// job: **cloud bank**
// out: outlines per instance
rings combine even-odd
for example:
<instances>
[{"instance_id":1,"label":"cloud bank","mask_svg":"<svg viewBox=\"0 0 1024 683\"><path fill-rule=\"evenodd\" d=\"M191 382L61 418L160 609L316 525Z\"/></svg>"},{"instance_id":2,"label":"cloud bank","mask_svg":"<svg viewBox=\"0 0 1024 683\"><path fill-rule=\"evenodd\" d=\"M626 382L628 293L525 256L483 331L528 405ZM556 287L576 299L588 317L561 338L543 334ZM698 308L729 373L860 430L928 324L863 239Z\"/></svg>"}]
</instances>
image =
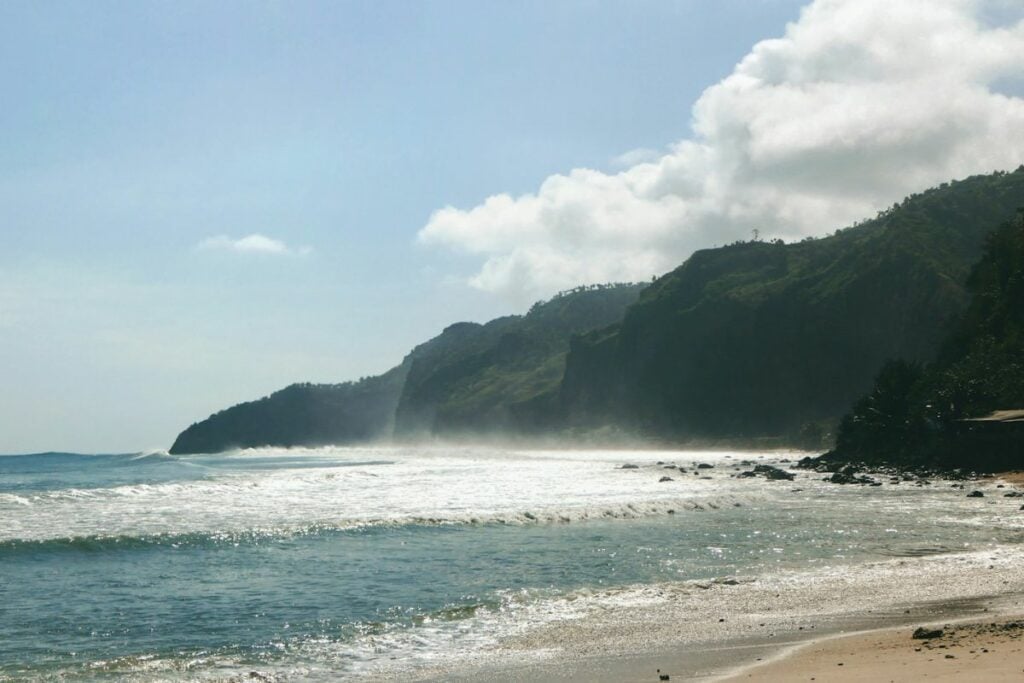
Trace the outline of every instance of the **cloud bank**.
<instances>
[{"instance_id":1,"label":"cloud bank","mask_svg":"<svg viewBox=\"0 0 1024 683\"><path fill-rule=\"evenodd\" d=\"M1001 84L1020 78L1024 57L1024 21L1019 10L1012 21L992 26L987 18L1014 6L997 0L817 0L806 7L780 38L758 42L728 77L705 90L692 109L691 138L678 142L651 161L647 149L621 156L618 162L639 162L616 174L583 168L546 178L535 193L516 197L500 193L467 210L449 206L435 212L417 236L420 242L482 256L482 266L468 284L518 300L530 300L579 283L646 279L674 267L695 250L748 237L756 227L762 236L792 238L822 234L870 215L909 194L954 178L1016 167L1024 162L1024 98L1000 91Z\"/></svg>"},{"instance_id":2,"label":"cloud bank","mask_svg":"<svg viewBox=\"0 0 1024 683\"><path fill-rule=\"evenodd\" d=\"M306 255L312 250L308 247L292 248L282 241L255 233L236 239L231 238L225 235L219 235L207 238L201 241L196 247L201 250L216 250L247 254L284 255Z\"/></svg>"}]
</instances>

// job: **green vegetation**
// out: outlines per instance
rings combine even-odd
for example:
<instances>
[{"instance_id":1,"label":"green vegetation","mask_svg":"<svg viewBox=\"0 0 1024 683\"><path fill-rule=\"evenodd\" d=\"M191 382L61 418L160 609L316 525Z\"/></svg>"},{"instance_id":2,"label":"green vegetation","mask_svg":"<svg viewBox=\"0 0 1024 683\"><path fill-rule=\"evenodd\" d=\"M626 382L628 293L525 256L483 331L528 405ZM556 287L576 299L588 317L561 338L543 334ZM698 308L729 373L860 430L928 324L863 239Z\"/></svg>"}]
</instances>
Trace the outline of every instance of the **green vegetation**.
<instances>
[{"instance_id":1,"label":"green vegetation","mask_svg":"<svg viewBox=\"0 0 1024 683\"><path fill-rule=\"evenodd\" d=\"M620 319L628 306L635 301L643 286L635 283L581 287L558 295L548 301L535 304L526 315L500 318L483 325L461 323L447 328L439 337L416 349L396 413L396 434L403 436L498 432L509 433L533 433L557 427L557 398L571 336L614 323Z\"/></svg>"},{"instance_id":2,"label":"green vegetation","mask_svg":"<svg viewBox=\"0 0 1024 683\"><path fill-rule=\"evenodd\" d=\"M395 410L407 367L404 363L382 375L344 384L294 384L259 400L240 404L219 412L198 423L194 423L179 435L170 449L171 454L220 452L228 449L267 446L309 446L370 441L390 435Z\"/></svg>"},{"instance_id":3,"label":"green vegetation","mask_svg":"<svg viewBox=\"0 0 1024 683\"><path fill-rule=\"evenodd\" d=\"M563 372L570 336L615 322L638 296L641 285L625 284L580 287L534 305L526 315L502 317L486 324L460 323L449 326L437 337L415 348L397 367L380 376L343 384L296 384L261 399L231 407L187 428L175 441L171 453L194 453L260 446L310 446L371 441L396 435L403 437L471 432L477 434L500 430L533 432L552 427L553 406Z\"/></svg>"},{"instance_id":4,"label":"green vegetation","mask_svg":"<svg viewBox=\"0 0 1024 683\"><path fill-rule=\"evenodd\" d=\"M790 244L755 241L697 252L683 265L652 283L620 323L573 340L560 397L569 426L585 428L614 423L637 433L677 439L776 436L812 447L823 445L841 414L871 387L872 378L889 357L921 363L932 361L952 323L965 311L970 297L964 283L991 227L1010 218L1024 196L1024 167L1014 172L974 177L915 195L871 219L826 238Z\"/></svg>"},{"instance_id":5,"label":"green vegetation","mask_svg":"<svg viewBox=\"0 0 1024 683\"><path fill-rule=\"evenodd\" d=\"M988 236L983 257L966 281L973 297L970 305L934 363L925 368L894 360L882 369L870 394L859 401L842 422L835 449L824 457L825 462L857 462L987 470L1019 468L1024 464L1024 423L970 420L1000 410L1024 409L1024 212Z\"/></svg>"},{"instance_id":6,"label":"green vegetation","mask_svg":"<svg viewBox=\"0 0 1024 683\"><path fill-rule=\"evenodd\" d=\"M457 323L412 351L399 366L381 376L341 385L294 385L265 398L230 408L188 428L177 438L171 452L209 452L232 447L310 445L443 435L631 434L667 441L699 440L800 445L813 449L831 444L839 421L859 397L868 394L842 423L837 452L865 457L925 457L924 443L952 443L949 436L982 430L964 425L962 418L998 408L1024 407L1024 367L1021 362L1021 238L1017 220L987 238L992 227L1011 220L1024 200L1024 166L1014 172L972 177L915 195L867 220L827 237L790 244L755 240L697 252L681 266L650 284L585 286L534 305L526 315L499 318L485 324Z\"/></svg>"}]
</instances>

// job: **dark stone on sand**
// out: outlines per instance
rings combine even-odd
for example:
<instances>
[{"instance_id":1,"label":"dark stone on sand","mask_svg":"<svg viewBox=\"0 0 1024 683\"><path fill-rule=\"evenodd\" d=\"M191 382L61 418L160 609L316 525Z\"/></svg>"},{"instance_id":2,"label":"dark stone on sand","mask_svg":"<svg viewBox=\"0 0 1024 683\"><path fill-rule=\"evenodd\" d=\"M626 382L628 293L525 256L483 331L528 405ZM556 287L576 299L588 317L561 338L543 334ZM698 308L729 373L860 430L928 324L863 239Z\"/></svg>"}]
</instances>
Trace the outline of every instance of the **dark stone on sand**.
<instances>
[{"instance_id":1,"label":"dark stone on sand","mask_svg":"<svg viewBox=\"0 0 1024 683\"><path fill-rule=\"evenodd\" d=\"M710 469L714 467L713 465L706 463L700 463L697 465L697 469Z\"/></svg>"},{"instance_id":2,"label":"dark stone on sand","mask_svg":"<svg viewBox=\"0 0 1024 683\"><path fill-rule=\"evenodd\" d=\"M1024 497L1024 493L1017 491L1009 491L1011 492L1004 493L1004 497L1011 498L1017 498Z\"/></svg>"},{"instance_id":3,"label":"dark stone on sand","mask_svg":"<svg viewBox=\"0 0 1024 683\"><path fill-rule=\"evenodd\" d=\"M666 482L673 481L672 477L664 476L659 479L659 482Z\"/></svg>"},{"instance_id":4,"label":"dark stone on sand","mask_svg":"<svg viewBox=\"0 0 1024 683\"><path fill-rule=\"evenodd\" d=\"M638 465L632 464L624 464L620 466L620 469L638 469L639 467Z\"/></svg>"},{"instance_id":5,"label":"dark stone on sand","mask_svg":"<svg viewBox=\"0 0 1024 683\"><path fill-rule=\"evenodd\" d=\"M919 627L912 633L912 639L918 639L927 640L942 637L944 633L943 629L932 629L924 627Z\"/></svg>"},{"instance_id":6,"label":"dark stone on sand","mask_svg":"<svg viewBox=\"0 0 1024 683\"><path fill-rule=\"evenodd\" d=\"M968 496L965 497L972 498L979 498L984 497L984 493L982 491L976 490L966 495Z\"/></svg>"}]
</instances>

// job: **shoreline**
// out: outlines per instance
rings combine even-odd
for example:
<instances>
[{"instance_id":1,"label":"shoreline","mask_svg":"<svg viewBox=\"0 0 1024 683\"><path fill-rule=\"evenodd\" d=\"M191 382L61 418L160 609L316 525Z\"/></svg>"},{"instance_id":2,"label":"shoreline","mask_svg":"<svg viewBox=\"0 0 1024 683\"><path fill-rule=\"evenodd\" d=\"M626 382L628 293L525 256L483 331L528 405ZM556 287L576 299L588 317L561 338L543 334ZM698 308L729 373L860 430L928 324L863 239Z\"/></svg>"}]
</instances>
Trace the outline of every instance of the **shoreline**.
<instances>
[{"instance_id":1,"label":"shoreline","mask_svg":"<svg viewBox=\"0 0 1024 683\"><path fill-rule=\"evenodd\" d=\"M865 612L852 614L823 624L821 629L788 631L775 637L734 638L726 641L655 646L649 650L620 655L567 656L563 653L544 660L519 664L481 665L406 679L421 683L486 681L532 683L555 681L562 683L621 683L659 681L659 675L669 675L669 680L696 683L739 683L743 681L806 681L917 680L934 677L944 680L1020 680L1024 675L1024 593L980 598L899 606L886 613ZM943 629L944 636L931 640L914 640L911 633L920 626Z\"/></svg>"},{"instance_id":2,"label":"shoreline","mask_svg":"<svg viewBox=\"0 0 1024 683\"><path fill-rule=\"evenodd\" d=\"M893 671L892 680L904 680L912 662L928 670L913 669L912 679L935 676L951 680L978 680L976 669L959 673L961 665L985 666L986 675L998 676L1002 662L977 662L979 648L961 647L953 657L911 658L929 649L909 637L915 628L925 625L1009 623L1024 612L1024 574L1020 570L1020 551L1006 549L1015 561L994 551L895 558L859 567L872 573L871 579L834 573L824 579L804 573L798 581L762 585L758 579L732 590L725 584L706 591L669 591L663 603L645 608L615 608L594 617L551 625L535 633L507 639L480 657L451 667L421 670L406 679L433 683L437 681L554 681L608 683L623 681L658 681L661 673L673 680L731 683L747 680L834 680L839 669L845 680L890 680L885 673ZM1024 482L1024 472L1002 472L978 478L991 486L1018 491ZM1024 648L1009 665L1014 681L1024 677ZM874 652L883 645L893 655L880 666ZM829 670L820 664L837 653L844 655Z\"/></svg>"}]
</instances>

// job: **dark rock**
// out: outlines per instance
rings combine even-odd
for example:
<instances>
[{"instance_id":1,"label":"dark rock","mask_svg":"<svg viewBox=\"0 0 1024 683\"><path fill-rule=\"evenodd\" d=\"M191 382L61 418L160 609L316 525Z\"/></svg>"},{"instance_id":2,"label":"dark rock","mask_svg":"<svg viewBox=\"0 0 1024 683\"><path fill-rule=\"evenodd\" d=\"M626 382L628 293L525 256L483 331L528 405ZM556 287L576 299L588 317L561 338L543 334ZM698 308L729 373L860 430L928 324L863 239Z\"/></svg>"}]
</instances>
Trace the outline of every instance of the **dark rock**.
<instances>
[{"instance_id":1,"label":"dark rock","mask_svg":"<svg viewBox=\"0 0 1024 683\"><path fill-rule=\"evenodd\" d=\"M638 465L632 464L624 464L620 466L620 469L638 469L639 467Z\"/></svg>"},{"instance_id":2,"label":"dark rock","mask_svg":"<svg viewBox=\"0 0 1024 683\"><path fill-rule=\"evenodd\" d=\"M919 627L912 633L912 639L919 639L928 640L942 637L944 633L943 629L932 629L924 627Z\"/></svg>"},{"instance_id":3,"label":"dark rock","mask_svg":"<svg viewBox=\"0 0 1024 683\"><path fill-rule=\"evenodd\" d=\"M826 477L824 480L832 483L845 485L848 484L873 485L880 484L880 482L867 476L856 476L851 472L843 471L833 473L830 477ZM851 468L843 468L848 470Z\"/></svg>"},{"instance_id":4,"label":"dark rock","mask_svg":"<svg viewBox=\"0 0 1024 683\"><path fill-rule=\"evenodd\" d=\"M753 470L742 472L736 476L741 477L750 477L763 476L770 480L784 480L791 481L795 478L794 474L785 471L779 468L764 464L755 466Z\"/></svg>"},{"instance_id":5,"label":"dark rock","mask_svg":"<svg viewBox=\"0 0 1024 683\"><path fill-rule=\"evenodd\" d=\"M1004 494L1004 497L1009 498L1017 498L1024 497L1024 493L1017 491L1011 491Z\"/></svg>"},{"instance_id":6,"label":"dark rock","mask_svg":"<svg viewBox=\"0 0 1024 683\"><path fill-rule=\"evenodd\" d=\"M674 480L670 477L666 476L662 476L659 480L659 482L667 482L672 481Z\"/></svg>"},{"instance_id":7,"label":"dark rock","mask_svg":"<svg viewBox=\"0 0 1024 683\"><path fill-rule=\"evenodd\" d=\"M698 464L697 465L697 469L710 469L714 467L713 465L706 463L700 463Z\"/></svg>"},{"instance_id":8,"label":"dark rock","mask_svg":"<svg viewBox=\"0 0 1024 683\"><path fill-rule=\"evenodd\" d=\"M968 496L965 497L972 498L979 498L984 497L984 493L982 491L976 490L966 495Z\"/></svg>"}]
</instances>

